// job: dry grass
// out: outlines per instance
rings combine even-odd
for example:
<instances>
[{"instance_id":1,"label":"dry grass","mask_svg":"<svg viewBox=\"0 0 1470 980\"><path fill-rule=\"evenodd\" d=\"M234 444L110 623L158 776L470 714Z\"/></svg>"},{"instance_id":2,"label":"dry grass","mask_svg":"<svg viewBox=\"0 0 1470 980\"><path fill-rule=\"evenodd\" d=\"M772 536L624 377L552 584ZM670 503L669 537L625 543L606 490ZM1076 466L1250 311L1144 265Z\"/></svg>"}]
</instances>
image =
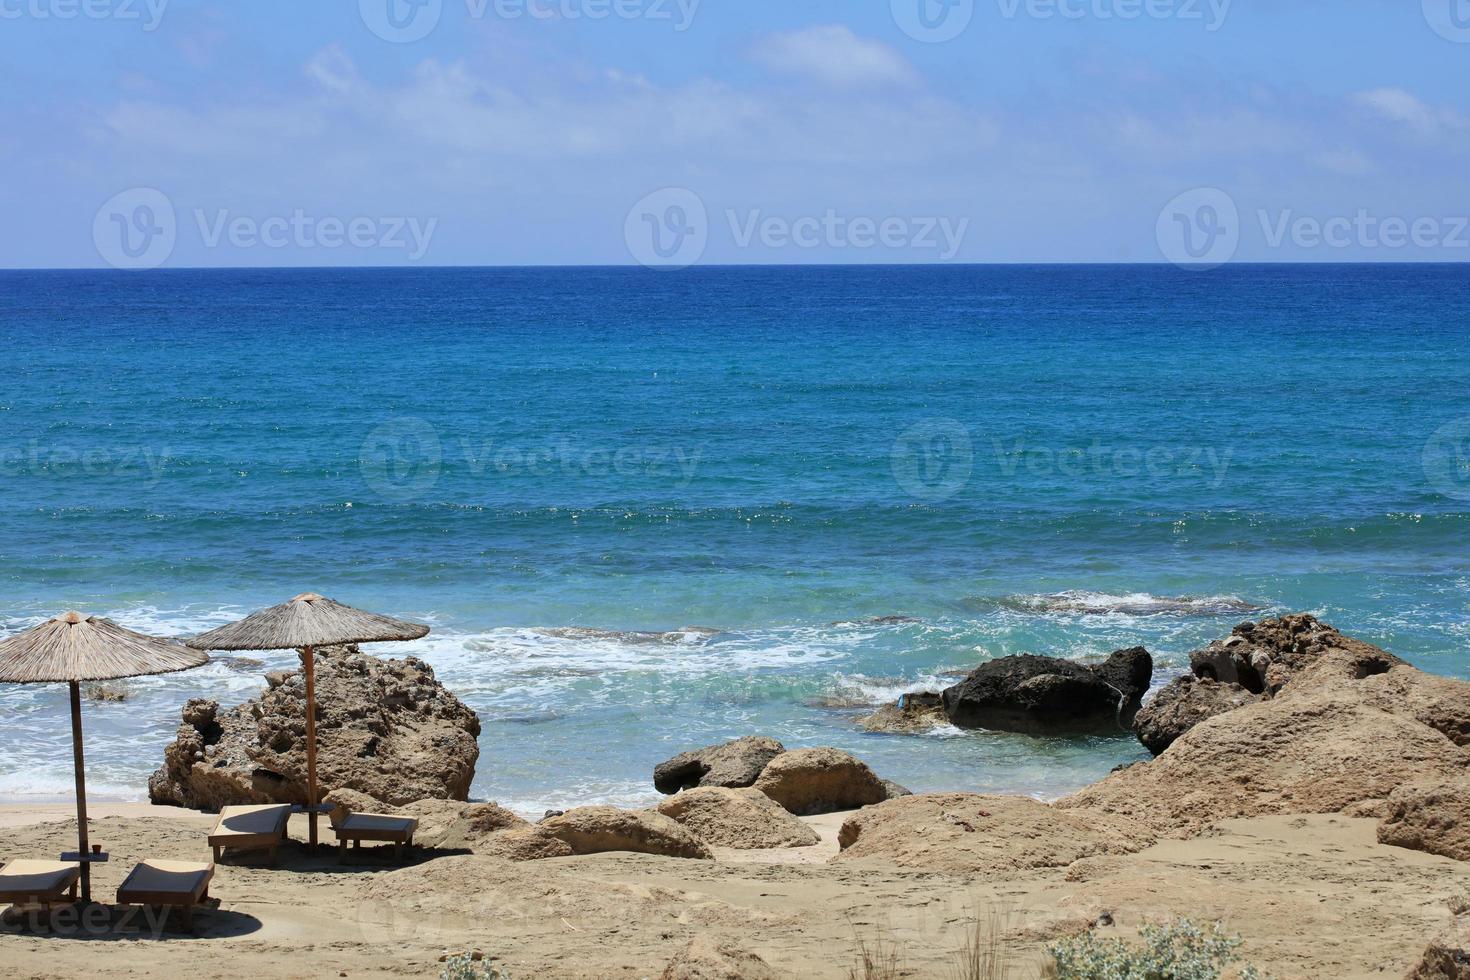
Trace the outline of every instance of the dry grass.
<instances>
[{"instance_id":1,"label":"dry grass","mask_svg":"<svg viewBox=\"0 0 1470 980\"><path fill-rule=\"evenodd\" d=\"M1006 948L1006 938L1013 929L1013 913L988 905L982 913L977 912L966 934L965 944L954 953L949 976L955 980L1017 980L1034 976L1034 971L1015 966Z\"/></svg>"},{"instance_id":2,"label":"dry grass","mask_svg":"<svg viewBox=\"0 0 1470 980\"><path fill-rule=\"evenodd\" d=\"M897 980L904 975L896 943L880 934L869 938L859 934L855 936L856 945L855 962L848 970L849 980Z\"/></svg>"}]
</instances>

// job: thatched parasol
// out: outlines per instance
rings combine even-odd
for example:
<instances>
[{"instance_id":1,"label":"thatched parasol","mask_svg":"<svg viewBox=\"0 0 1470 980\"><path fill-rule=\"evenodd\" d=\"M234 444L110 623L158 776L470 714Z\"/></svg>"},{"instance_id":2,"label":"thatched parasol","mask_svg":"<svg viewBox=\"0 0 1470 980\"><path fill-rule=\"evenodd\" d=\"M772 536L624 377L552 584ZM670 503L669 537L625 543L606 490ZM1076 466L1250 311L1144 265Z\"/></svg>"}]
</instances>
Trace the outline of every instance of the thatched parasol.
<instances>
[{"instance_id":1,"label":"thatched parasol","mask_svg":"<svg viewBox=\"0 0 1470 980\"><path fill-rule=\"evenodd\" d=\"M106 855L89 851L80 691L81 683L169 673L195 668L208 662L208 655L179 643L135 633L104 619L86 617L74 611L54 618L30 630L0 642L0 682L26 684L69 683L74 757L79 849L76 855L62 855L62 861L77 860L81 865L82 901L90 902L90 863L107 859Z\"/></svg>"},{"instance_id":2,"label":"thatched parasol","mask_svg":"<svg viewBox=\"0 0 1470 980\"><path fill-rule=\"evenodd\" d=\"M429 627L351 608L317 594L308 593L187 641L189 646L202 650L233 651L302 650L306 691L306 722L310 845L317 845L317 824L320 808L317 793L316 762L316 722L314 668L315 647L418 639L428 634Z\"/></svg>"}]
</instances>

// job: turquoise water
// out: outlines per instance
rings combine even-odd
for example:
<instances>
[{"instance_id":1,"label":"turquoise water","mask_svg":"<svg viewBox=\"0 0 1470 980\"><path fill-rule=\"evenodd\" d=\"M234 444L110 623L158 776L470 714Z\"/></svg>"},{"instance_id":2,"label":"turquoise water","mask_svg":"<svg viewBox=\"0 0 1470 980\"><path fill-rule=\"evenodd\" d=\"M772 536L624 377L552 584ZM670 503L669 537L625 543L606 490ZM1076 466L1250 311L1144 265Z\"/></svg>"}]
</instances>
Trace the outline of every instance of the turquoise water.
<instances>
[{"instance_id":1,"label":"turquoise water","mask_svg":"<svg viewBox=\"0 0 1470 980\"><path fill-rule=\"evenodd\" d=\"M307 590L434 624L428 640L374 651L424 656L485 721L476 794L532 811L596 799L630 804L651 798L651 765L681 749L751 732L851 749L912 789L981 788L1057 796L1142 753L1131 739L1053 740L949 731L922 738L862 734L853 721L863 709L990 657L1028 650L1082 658L1142 642L1158 657L1160 682L1182 667L1187 652L1256 613L1307 609L1438 672L1470 677L1470 269L1452 266L1239 267L1201 274L1160 267L706 268L671 274L638 269L0 273L0 633L74 606L158 633L190 634ZM243 700L284 657L272 654L134 683L131 701L87 706L92 783L103 796L140 798L187 696ZM0 798L64 795L70 782L63 690L0 689Z\"/></svg>"}]
</instances>

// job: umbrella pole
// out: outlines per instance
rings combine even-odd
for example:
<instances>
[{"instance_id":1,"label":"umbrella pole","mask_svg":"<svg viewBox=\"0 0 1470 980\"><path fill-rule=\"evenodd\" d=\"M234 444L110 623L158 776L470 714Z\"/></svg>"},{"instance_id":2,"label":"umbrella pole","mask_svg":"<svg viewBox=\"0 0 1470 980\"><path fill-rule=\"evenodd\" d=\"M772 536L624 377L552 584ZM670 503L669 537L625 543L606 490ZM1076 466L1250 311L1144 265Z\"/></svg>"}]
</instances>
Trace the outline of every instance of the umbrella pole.
<instances>
[{"instance_id":1,"label":"umbrella pole","mask_svg":"<svg viewBox=\"0 0 1470 980\"><path fill-rule=\"evenodd\" d=\"M82 899L84 903L91 903L90 863L87 859L89 855L88 824L85 787L83 734L81 718L81 702L79 681L70 681L70 700L74 755L75 787L77 808L79 853L81 857L81 879Z\"/></svg>"},{"instance_id":2,"label":"umbrella pole","mask_svg":"<svg viewBox=\"0 0 1470 980\"><path fill-rule=\"evenodd\" d=\"M309 841L312 848L316 847L318 843L317 785L316 764L317 751L316 738L314 665L314 652L312 647L307 646L304 651L304 664L306 699L306 728L308 776L307 799L309 810Z\"/></svg>"}]
</instances>

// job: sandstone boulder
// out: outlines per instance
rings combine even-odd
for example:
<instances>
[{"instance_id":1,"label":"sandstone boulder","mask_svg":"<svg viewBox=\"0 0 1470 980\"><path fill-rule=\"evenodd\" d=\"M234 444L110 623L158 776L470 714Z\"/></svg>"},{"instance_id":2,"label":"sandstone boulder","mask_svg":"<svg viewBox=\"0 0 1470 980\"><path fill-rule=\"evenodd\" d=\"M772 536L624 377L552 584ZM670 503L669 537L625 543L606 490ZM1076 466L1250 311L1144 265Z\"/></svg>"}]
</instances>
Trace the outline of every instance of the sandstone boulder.
<instances>
[{"instance_id":1,"label":"sandstone boulder","mask_svg":"<svg viewBox=\"0 0 1470 980\"><path fill-rule=\"evenodd\" d=\"M728 943L721 943L709 936L698 936L671 961L660 976L660 980L777 980L778 974L759 956Z\"/></svg>"},{"instance_id":2,"label":"sandstone boulder","mask_svg":"<svg viewBox=\"0 0 1470 980\"><path fill-rule=\"evenodd\" d=\"M774 758L765 768L754 787L794 814L803 816L851 810L889 799L889 790L867 765L849 754L830 748L812 748L783 753Z\"/></svg>"},{"instance_id":3,"label":"sandstone boulder","mask_svg":"<svg viewBox=\"0 0 1470 980\"><path fill-rule=\"evenodd\" d=\"M1437 935L1431 940L1420 961L1408 974L1406 980L1470 980L1470 918L1461 916L1454 924Z\"/></svg>"},{"instance_id":4,"label":"sandstone boulder","mask_svg":"<svg viewBox=\"0 0 1470 980\"><path fill-rule=\"evenodd\" d=\"M1470 765L1470 755L1436 731L1416 721L1382 712L1342 693L1325 692L1317 696L1265 701L1208 719L1178 738L1169 750L1151 762L1126 768L1059 802L1057 806L1131 818L1162 833L1190 834L1224 818L1270 814L1339 812L1352 805L1383 800L1403 784L1423 779L1458 779Z\"/></svg>"},{"instance_id":5,"label":"sandstone boulder","mask_svg":"<svg viewBox=\"0 0 1470 980\"><path fill-rule=\"evenodd\" d=\"M1125 821L1099 821L1027 798L965 794L931 794L906 797L863 809L843 822L838 840L841 851L834 862L868 861L906 868L954 873L994 872L1063 867L1087 856L1132 853L1154 842L1152 836Z\"/></svg>"},{"instance_id":6,"label":"sandstone boulder","mask_svg":"<svg viewBox=\"0 0 1470 980\"><path fill-rule=\"evenodd\" d=\"M922 734L949 723L940 694L921 692L904 695L896 704L885 706L860 720L860 724L866 731L900 734Z\"/></svg>"},{"instance_id":7,"label":"sandstone boulder","mask_svg":"<svg viewBox=\"0 0 1470 980\"><path fill-rule=\"evenodd\" d=\"M418 659L383 660L362 654L355 646L316 651L318 780L321 793L350 788L392 805L432 798L466 800L474 773L480 728L477 716L434 678L432 668ZM299 671L281 677L258 697L235 708L221 709L216 701L194 700L187 703L175 741L165 748L164 765L149 780L151 802L212 810L228 805L271 802L304 803L306 799L305 683Z\"/></svg>"},{"instance_id":8,"label":"sandstone boulder","mask_svg":"<svg viewBox=\"0 0 1470 980\"><path fill-rule=\"evenodd\" d=\"M753 788L735 789L710 787L688 790L663 801L656 809L660 813L674 820L707 844L739 849L793 848L816 845L821 840L816 833L764 793Z\"/></svg>"},{"instance_id":9,"label":"sandstone boulder","mask_svg":"<svg viewBox=\"0 0 1470 980\"><path fill-rule=\"evenodd\" d=\"M514 829L492 834L477 841L472 849L475 854L497 857L516 862L532 861L571 856L575 853L568 843L541 827L529 827L524 829Z\"/></svg>"},{"instance_id":10,"label":"sandstone boulder","mask_svg":"<svg viewBox=\"0 0 1470 980\"><path fill-rule=\"evenodd\" d=\"M1181 735L1208 718L1252 704L1262 699L1261 695L1254 694L1240 685L1221 683L1208 678L1198 678L1191 675L1175 679L1162 689L1137 714L1134 721L1134 732L1145 747L1155 755L1161 754Z\"/></svg>"},{"instance_id":11,"label":"sandstone boulder","mask_svg":"<svg viewBox=\"0 0 1470 980\"><path fill-rule=\"evenodd\" d=\"M948 719L956 726L1033 734L1078 734L1115 732L1130 726L1152 681L1152 658L1142 647L1117 651L1103 664L1087 665L1068 660L1031 655L1005 657L982 665L958 684L942 692L943 706Z\"/></svg>"},{"instance_id":12,"label":"sandstone boulder","mask_svg":"<svg viewBox=\"0 0 1470 980\"><path fill-rule=\"evenodd\" d=\"M538 829L565 842L574 854L582 855L622 851L692 859L712 859L712 854L704 843L673 819L653 811L627 811L608 806L589 806L575 809L537 824Z\"/></svg>"},{"instance_id":13,"label":"sandstone boulder","mask_svg":"<svg viewBox=\"0 0 1470 980\"><path fill-rule=\"evenodd\" d=\"M761 737L746 737L726 743L683 753L657 766L654 771L654 783L657 790L670 795L686 789L701 787L739 788L752 786L770 761L785 751L781 743L774 739Z\"/></svg>"},{"instance_id":14,"label":"sandstone boulder","mask_svg":"<svg viewBox=\"0 0 1470 980\"><path fill-rule=\"evenodd\" d=\"M1389 798L1387 815L1378 828L1378 840L1384 844L1432 853L1462 861L1470 861L1470 771L1460 779L1436 782L1415 782L1398 787Z\"/></svg>"},{"instance_id":15,"label":"sandstone boulder","mask_svg":"<svg viewBox=\"0 0 1470 980\"><path fill-rule=\"evenodd\" d=\"M1391 714L1412 718L1444 734L1458 745L1470 746L1470 682L1423 673L1387 651L1347 635L1307 614L1296 614L1236 627L1230 636L1190 655L1194 681L1183 680L1173 683L1140 713L1134 727L1142 742L1156 753L1190 726L1239 705L1270 698L1310 698L1332 692Z\"/></svg>"}]
</instances>

